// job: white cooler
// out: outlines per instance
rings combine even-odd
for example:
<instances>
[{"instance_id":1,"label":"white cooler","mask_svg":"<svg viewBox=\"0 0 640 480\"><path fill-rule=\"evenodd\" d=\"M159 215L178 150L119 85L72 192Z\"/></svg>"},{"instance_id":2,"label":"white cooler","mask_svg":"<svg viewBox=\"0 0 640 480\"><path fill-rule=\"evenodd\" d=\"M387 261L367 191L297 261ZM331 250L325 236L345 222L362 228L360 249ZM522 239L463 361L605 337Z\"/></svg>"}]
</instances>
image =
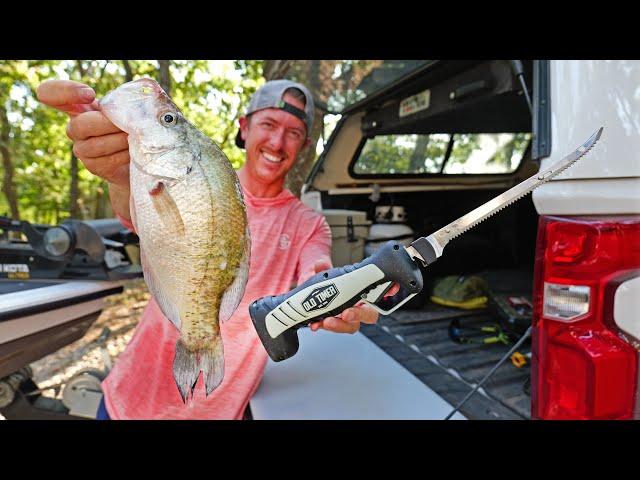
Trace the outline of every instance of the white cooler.
<instances>
[{"instance_id":1,"label":"white cooler","mask_svg":"<svg viewBox=\"0 0 640 480\"><path fill-rule=\"evenodd\" d=\"M379 248L391 239L395 239L402 245L408 246L414 241L414 232L408 225L397 223L376 223L371 226L368 239L365 245L365 256L370 256Z\"/></svg>"},{"instance_id":2,"label":"white cooler","mask_svg":"<svg viewBox=\"0 0 640 480\"><path fill-rule=\"evenodd\" d=\"M335 209L326 209L321 211L325 217L332 231L332 262L334 267L346 265L358 262L365 258L364 249L365 240L368 236L370 226L372 222L366 219L366 212L362 211Z\"/></svg>"}]
</instances>

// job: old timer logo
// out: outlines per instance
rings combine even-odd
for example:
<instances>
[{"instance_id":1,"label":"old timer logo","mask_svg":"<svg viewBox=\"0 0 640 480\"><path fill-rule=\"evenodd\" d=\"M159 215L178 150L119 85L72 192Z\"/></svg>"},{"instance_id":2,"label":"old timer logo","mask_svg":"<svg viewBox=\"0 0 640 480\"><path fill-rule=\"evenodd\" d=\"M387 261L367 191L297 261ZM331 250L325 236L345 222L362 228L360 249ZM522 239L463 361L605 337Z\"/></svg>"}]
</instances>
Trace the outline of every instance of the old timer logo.
<instances>
[{"instance_id":1,"label":"old timer logo","mask_svg":"<svg viewBox=\"0 0 640 480\"><path fill-rule=\"evenodd\" d=\"M334 284L330 284L313 290L305 299L302 303L303 308L307 312L323 309L328 306L335 297L340 293Z\"/></svg>"}]
</instances>

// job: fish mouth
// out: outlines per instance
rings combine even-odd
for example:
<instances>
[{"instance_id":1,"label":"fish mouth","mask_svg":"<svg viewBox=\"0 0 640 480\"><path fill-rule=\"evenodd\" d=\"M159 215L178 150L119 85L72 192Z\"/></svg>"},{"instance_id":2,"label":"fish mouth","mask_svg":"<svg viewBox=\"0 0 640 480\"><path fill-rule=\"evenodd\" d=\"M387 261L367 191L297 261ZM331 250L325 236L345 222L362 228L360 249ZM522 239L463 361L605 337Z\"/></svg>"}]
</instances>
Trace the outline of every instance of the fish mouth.
<instances>
[{"instance_id":1,"label":"fish mouth","mask_svg":"<svg viewBox=\"0 0 640 480\"><path fill-rule=\"evenodd\" d=\"M158 105L162 105L168 102L173 103L156 81L149 78L142 78L121 85L115 89L107 93L99 102L100 109L109 119L113 123L120 129L129 133L136 133L134 128L131 124L131 116L135 112L142 113L143 116L155 116L155 112L158 108Z\"/></svg>"},{"instance_id":2,"label":"fish mouth","mask_svg":"<svg viewBox=\"0 0 640 480\"><path fill-rule=\"evenodd\" d=\"M142 102L158 96L163 92L157 83L145 78L138 80L126 83L109 92L101 99L99 103L102 108L110 109L115 104L128 104Z\"/></svg>"},{"instance_id":3,"label":"fish mouth","mask_svg":"<svg viewBox=\"0 0 640 480\"><path fill-rule=\"evenodd\" d=\"M159 95L166 94L159 84L154 80L146 77L127 83L133 88L138 89L141 93L146 94L152 94Z\"/></svg>"}]
</instances>

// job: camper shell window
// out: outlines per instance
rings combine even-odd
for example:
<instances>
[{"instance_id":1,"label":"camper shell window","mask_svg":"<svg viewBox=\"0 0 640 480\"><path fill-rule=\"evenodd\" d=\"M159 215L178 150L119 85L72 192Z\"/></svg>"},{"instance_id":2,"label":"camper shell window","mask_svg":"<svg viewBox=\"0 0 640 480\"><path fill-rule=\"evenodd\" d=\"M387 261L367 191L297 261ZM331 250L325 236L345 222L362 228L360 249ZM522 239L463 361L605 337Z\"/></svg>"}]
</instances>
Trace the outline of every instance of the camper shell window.
<instances>
[{"instance_id":1,"label":"camper shell window","mask_svg":"<svg viewBox=\"0 0 640 480\"><path fill-rule=\"evenodd\" d=\"M391 175L402 174L407 175L442 174L446 175L457 174L506 174L514 172L520 165L531 139L531 133L437 134L421 134L381 135L365 140L353 165L352 174L356 177L366 175Z\"/></svg>"},{"instance_id":2,"label":"camper shell window","mask_svg":"<svg viewBox=\"0 0 640 480\"><path fill-rule=\"evenodd\" d=\"M451 62L433 66L431 72L425 72L421 78L397 90L393 95L387 94L377 103L368 103L362 106L365 113L361 123L363 139L349 165L349 174L354 178L382 178L386 176L419 177L438 175L457 175L510 174L516 171L526 158L530 158L532 118L520 85L508 60L477 62ZM532 62L524 61L525 81L530 89L532 77Z\"/></svg>"}]
</instances>

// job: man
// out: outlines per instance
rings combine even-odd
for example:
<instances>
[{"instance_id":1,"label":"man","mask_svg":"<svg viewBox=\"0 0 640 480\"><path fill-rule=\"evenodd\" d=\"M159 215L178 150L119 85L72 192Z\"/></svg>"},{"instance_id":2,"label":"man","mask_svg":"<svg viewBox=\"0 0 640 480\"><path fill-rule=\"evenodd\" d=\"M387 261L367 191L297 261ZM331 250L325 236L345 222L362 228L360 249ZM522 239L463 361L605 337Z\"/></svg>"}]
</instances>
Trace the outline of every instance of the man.
<instances>
[{"instance_id":1,"label":"man","mask_svg":"<svg viewBox=\"0 0 640 480\"><path fill-rule=\"evenodd\" d=\"M309 147L314 108L312 96L303 85L285 80L275 80L265 84L253 96L245 116L241 118L236 144L246 150L246 161L238 174L244 192L252 241L252 249L249 279L242 301L231 318L220 326L225 355L225 377L219 387L206 398L201 373L194 389L193 398L184 403L174 382L172 368L175 345L179 332L163 315L154 299L150 301L130 342L103 384L104 396L101 417L119 419L241 419L260 381L268 357L249 318L248 307L252 301L263 296L283 293L320 271L330 268L331 232L323 216L304 205L284 186L286 174L293 167L300 152ZM100 112L94 91L82 83L54 79L39 86L37 94L40 101L71 115L66 134L74 141L73 151L89 170L107 180L113 209L125 226L132 228L129 207L129 157L127 135L116 127ZM322 328L339 333L356 333L361 322L376 323L378 316L374 310L364 304L343 311L340 316L328 318L309 326L314 331Z\"/></svg>"}]
</instances>

